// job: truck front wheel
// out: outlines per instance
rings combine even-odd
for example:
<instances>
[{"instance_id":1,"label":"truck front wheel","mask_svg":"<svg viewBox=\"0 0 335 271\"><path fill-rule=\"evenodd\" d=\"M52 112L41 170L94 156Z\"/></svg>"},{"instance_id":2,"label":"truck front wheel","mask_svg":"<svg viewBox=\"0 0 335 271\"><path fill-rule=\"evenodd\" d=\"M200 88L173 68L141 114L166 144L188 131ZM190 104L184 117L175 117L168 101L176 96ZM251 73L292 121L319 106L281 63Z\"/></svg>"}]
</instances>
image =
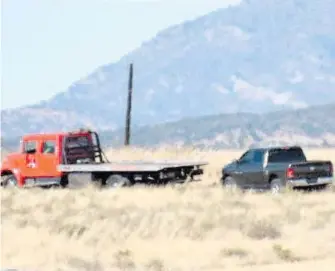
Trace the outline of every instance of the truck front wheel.
<instances>
[{"instance_id":1,"label":"truck front wheel","mask_svg":"<svg viewBox=\"0 0 335 271\"><path fill-rule=\"evenodd\" d=\"M12 174L7 175L1 176L1 186L4 187L17 187L17 181L16 177Z\"/></svg>"},{"instance_id":2,"label":"truck front wheel","mask_svg":"<svg viewBox=\"0 0 335 271\"><path fill-rule=\"evenodd\" d=\"M226 177L221 180L223 187L229 191L235 191L239 189L239 188L235 179L229 176Z\"/></svg>"}]
</instances>

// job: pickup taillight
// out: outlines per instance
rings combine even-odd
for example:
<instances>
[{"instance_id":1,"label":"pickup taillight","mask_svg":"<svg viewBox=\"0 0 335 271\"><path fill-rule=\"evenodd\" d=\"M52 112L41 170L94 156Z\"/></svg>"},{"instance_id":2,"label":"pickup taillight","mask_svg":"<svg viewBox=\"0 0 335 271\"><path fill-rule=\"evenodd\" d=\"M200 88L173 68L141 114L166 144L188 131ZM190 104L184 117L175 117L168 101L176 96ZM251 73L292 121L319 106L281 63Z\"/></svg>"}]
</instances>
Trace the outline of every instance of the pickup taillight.
<instances>
[{"instance_id":1,"label":"pickup taillight","mask_svg":"<svg viewBox=\"0 0 335 271\"><path fill-rule=\"evenodd\" d=\"M286 177L289 178L293 178L295 173L293 168L288 168L286 172Z\"/></svg>"}]
</instances>

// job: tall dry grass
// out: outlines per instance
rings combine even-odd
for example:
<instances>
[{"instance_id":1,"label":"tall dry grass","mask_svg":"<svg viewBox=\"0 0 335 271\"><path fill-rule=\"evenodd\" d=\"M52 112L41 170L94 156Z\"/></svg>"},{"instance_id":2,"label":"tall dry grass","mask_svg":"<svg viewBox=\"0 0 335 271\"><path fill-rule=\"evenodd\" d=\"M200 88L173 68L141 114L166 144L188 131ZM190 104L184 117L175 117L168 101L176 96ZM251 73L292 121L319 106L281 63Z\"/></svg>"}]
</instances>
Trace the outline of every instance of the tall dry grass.
<instances>
[{"instance_id":1,"label":"tall dry grass","mask_svg":"<svg viewBox=\"0 0 335 271\"><path fill-rule=\"evenodd\" d=\"M292 269L310 270L322 267L326 270L333 270L335 263L335 193L329 192L302 194L298 193L290 193L274 197L267 194L231 194L216 186L220 167L232 159L238 157L242 151L219 151L203 152L191 149L185 150L170 149L150 150L114 150L108 153L111 160L196 159L210 162L202 182L189 184L185 186L158 188L146 188L138 187L116 190L96 190L89 188L78 190L1 190L1 267L38 271L51 270L231 270L275 270ZM306 150L309 159L330 159L334 161L335 149L323 150Z\"/></svg>"}]
</instances>

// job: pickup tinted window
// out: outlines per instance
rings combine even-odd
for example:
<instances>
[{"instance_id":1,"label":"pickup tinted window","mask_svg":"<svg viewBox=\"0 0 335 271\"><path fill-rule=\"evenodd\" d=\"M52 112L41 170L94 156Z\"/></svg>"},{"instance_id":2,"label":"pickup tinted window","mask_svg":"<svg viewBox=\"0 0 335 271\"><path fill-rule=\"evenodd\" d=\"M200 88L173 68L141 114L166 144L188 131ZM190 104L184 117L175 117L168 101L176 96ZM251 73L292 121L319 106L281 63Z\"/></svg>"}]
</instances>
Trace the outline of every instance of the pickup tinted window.
<instances>
[{"instance_id":1,"label":"pickup tinted window","mask_svg":"<svg viewBox=\"0 0 335 271\"><path fill-rule=\"evenodd\" d=\"M290 148L286 149L282 148L284 149L277 149L271 150L269 151L268 162L272 163L276 163L295 162L306 161L306 158L301 148Z\"/></svg>"},{"instance_id":2,"label":"pickup tinted window","mask_svg":"<svg viewBox=\"0 0 335 271\"><path fill-rule=\"evenodd\" d=\"M240 162L245 163L262 163L263 161L264 156L264 152L263 150L259 150L255 149L257 150L252 150L248 151L244 154L242 156L240 159Z\"/></svg>"}]
</instances>

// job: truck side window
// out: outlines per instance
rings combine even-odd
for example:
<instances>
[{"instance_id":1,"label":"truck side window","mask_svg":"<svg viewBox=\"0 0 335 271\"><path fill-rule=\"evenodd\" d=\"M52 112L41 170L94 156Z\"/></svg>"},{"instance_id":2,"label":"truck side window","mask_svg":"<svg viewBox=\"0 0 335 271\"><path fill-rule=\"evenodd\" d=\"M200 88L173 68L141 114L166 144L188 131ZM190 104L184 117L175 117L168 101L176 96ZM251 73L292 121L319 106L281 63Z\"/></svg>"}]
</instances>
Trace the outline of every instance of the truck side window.
<instances>
[{"instance_id":1,"label":"truck side window","mask_svg":"<svg viewBox=\"0 0 335 271\"><path fill-rule=\"evenodd\" d=\"M258 163L263 163L264 157L264 151L260 150L256 150L254 153L253 162Z\"/></svg>"},{"instance_id":2,"label":"truck side window","mask_svg":"<svg viewBox=\"0 0 335 271\"><path fill-rule=\"evenodd\" d=\"M243 155L240 160L243 163L262 163L263 161L264 155L264 151L260 150L250 150Z\"/></svg>"},{"instance_id":3,"label":"truck side window","mask_svg":"<svg viewBox=\"0 0 335 271\"><path fill-rule=\"evenodd\" d=\"M37 142L35 141L25 141L23 147L23 152L26 153L32 153L36 152L37 148Z\"/></svg>"},{"instance_id":4,"label":"truck side window","mask_svg":"<svg viewBox=\"0 0 335 271\"><path fill-rule=\"evenodd\" d=\"M249 163L253 161L254 155L254 151L250 150L251 151L248 151L242 155L241 159L240 157L240 162L245 163Z\"/></svg>"},{"instance_id":5,"label":"truck side window","mask_svg":"<svg viewBox=\"0 0 335 271\"><path fill-rule=\"evenodd\" d=\"M268 162L279 163L284 163L296 161L298 162L301 161L306 161L306 158L301 148L289 148L287 149L276 149L272 150L269 154Z\"/></svg>"},{"instance_id":6,"label":"truck side window","mask_svg":"<svg viewBox=\"0 0 335 271\"><path fill-rule=\"evenodd\" d=\"M53 154L55 153L55 149L56 143L57 142L50 140L43 142L42 151L43 154Z\"/></svg>"}]
</instances>

